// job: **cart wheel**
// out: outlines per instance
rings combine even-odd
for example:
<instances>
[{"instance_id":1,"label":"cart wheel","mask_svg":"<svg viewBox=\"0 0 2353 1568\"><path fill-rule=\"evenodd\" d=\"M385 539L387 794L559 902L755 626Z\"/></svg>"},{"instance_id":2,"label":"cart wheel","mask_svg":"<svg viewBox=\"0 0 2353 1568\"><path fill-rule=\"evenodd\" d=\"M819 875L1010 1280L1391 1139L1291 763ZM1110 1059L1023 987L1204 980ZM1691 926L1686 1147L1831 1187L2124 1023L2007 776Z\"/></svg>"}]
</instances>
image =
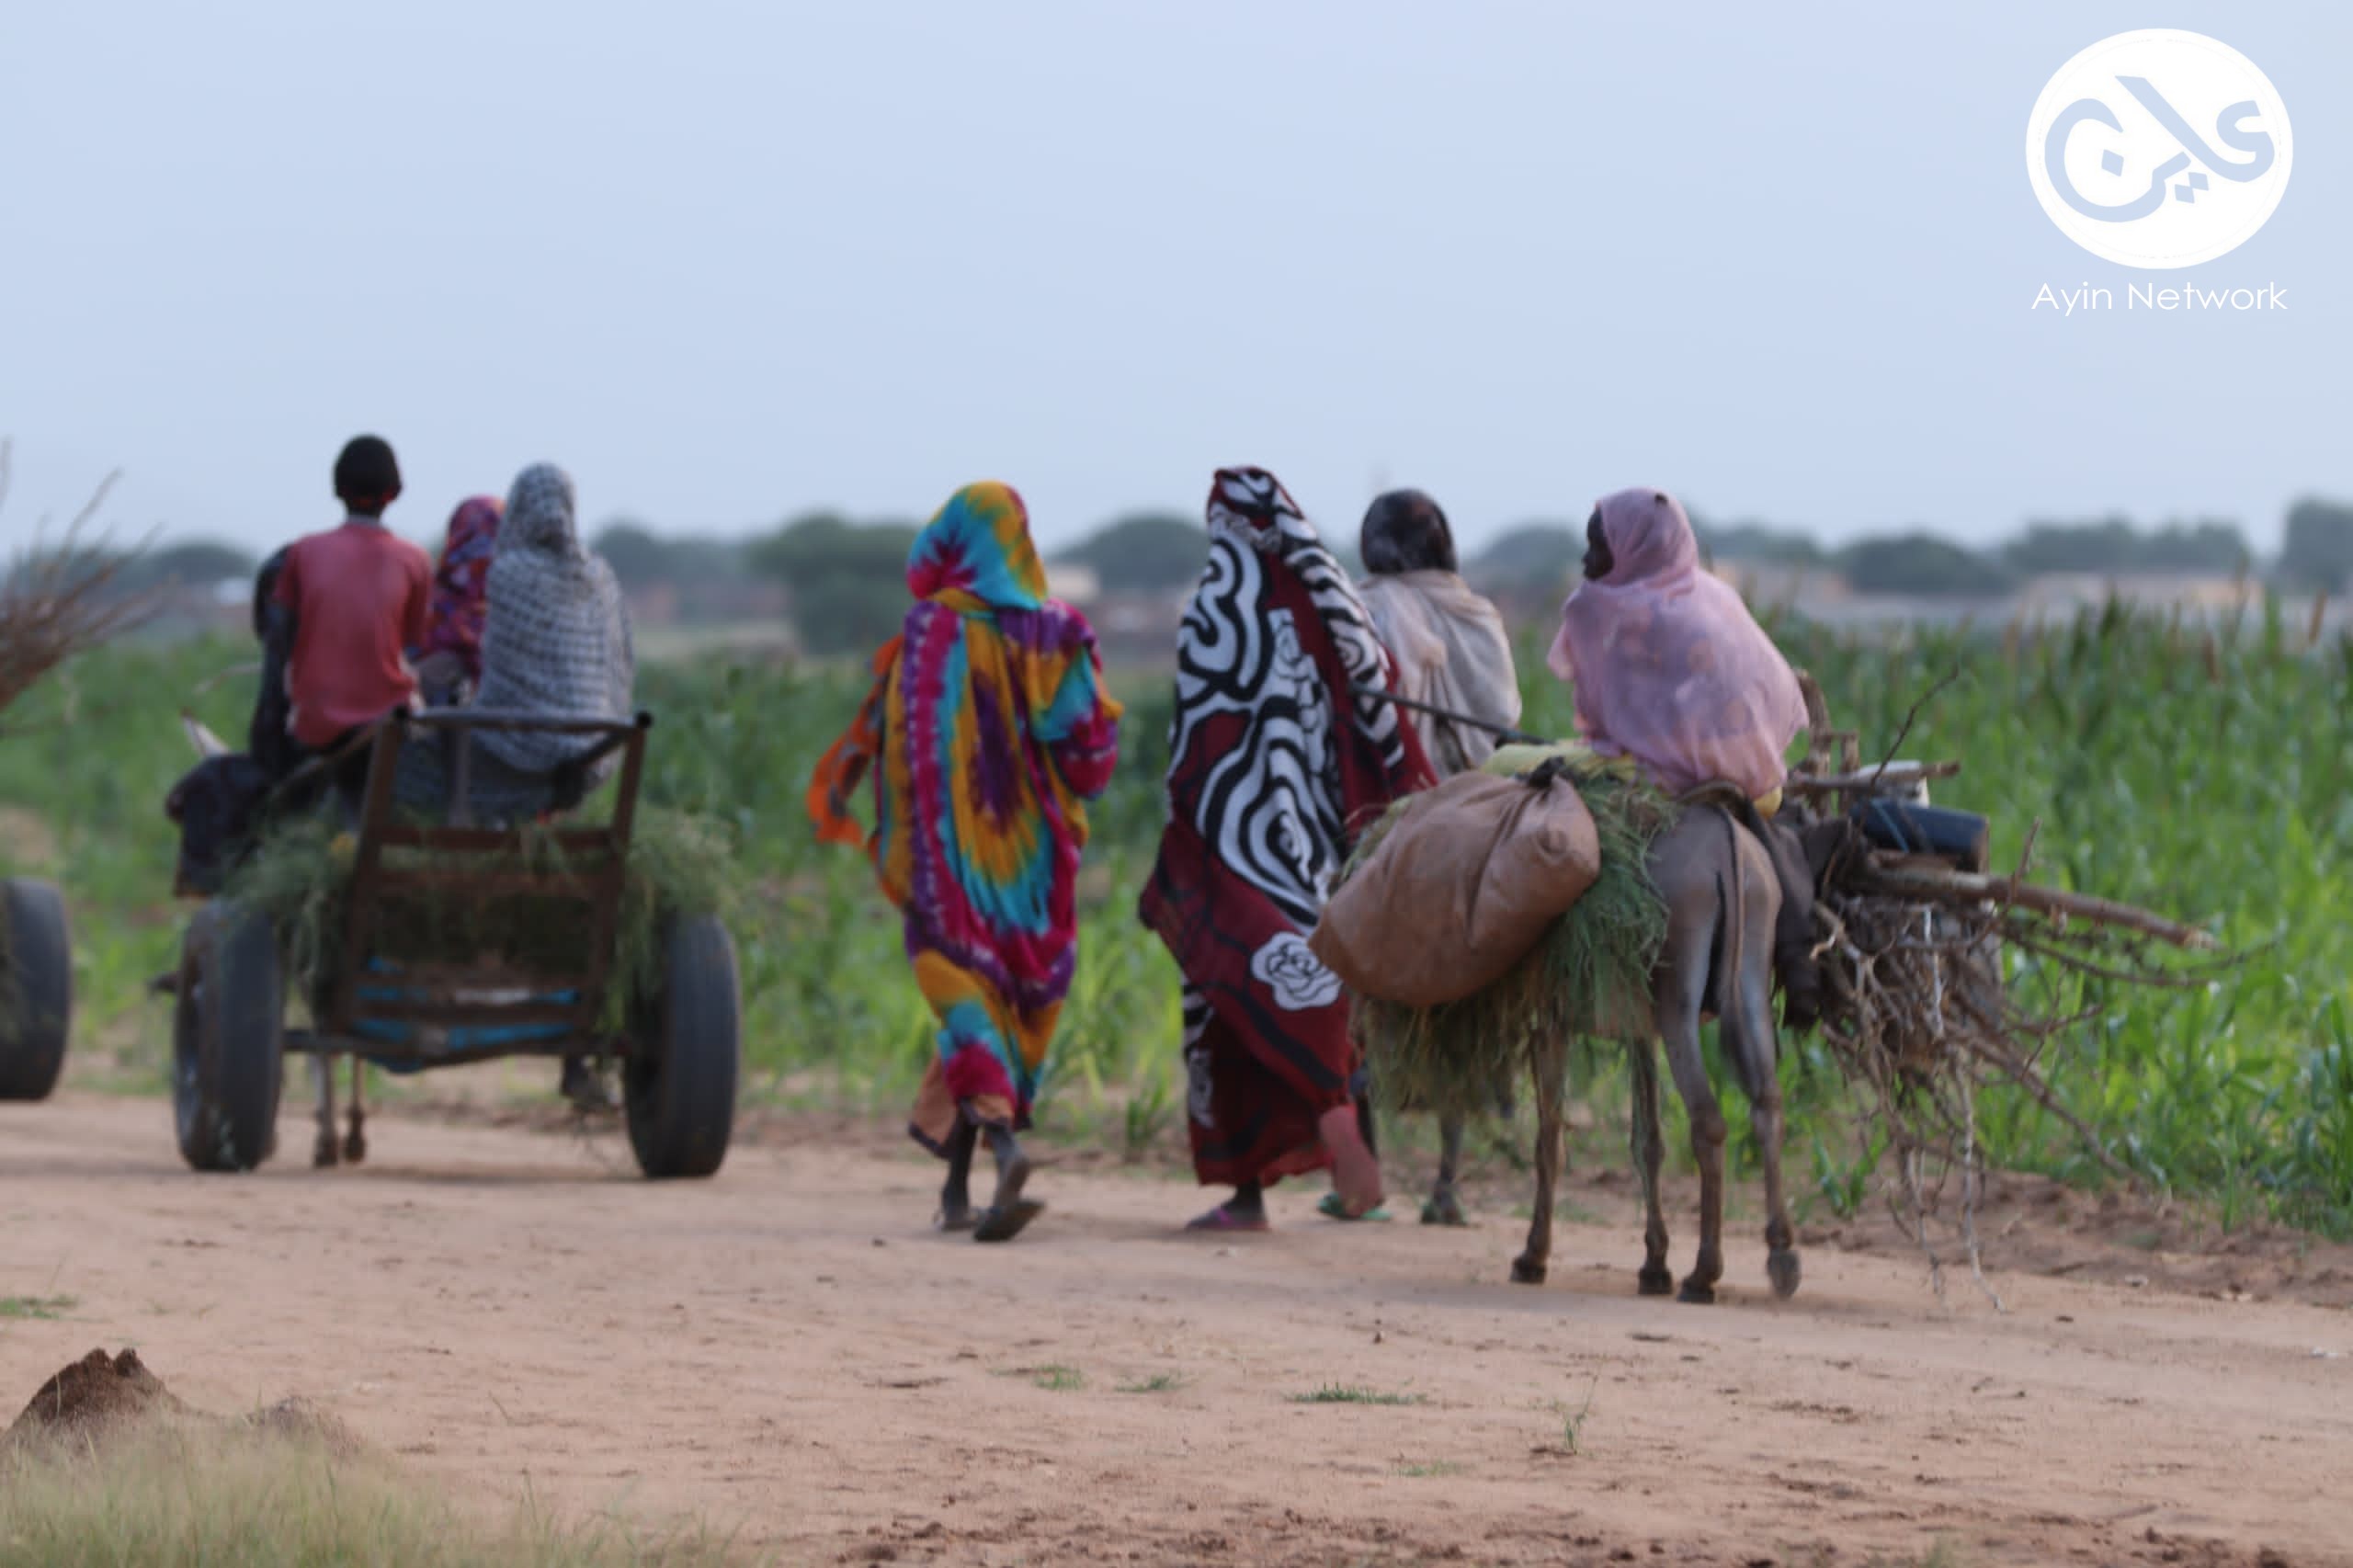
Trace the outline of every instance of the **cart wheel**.
<instances>
[{"instance_id":1,"label":"cart wheel","mask_svg":"<svg viewBox=\"0 0 2353 1568\"><path fill-rule=\"evenodd\" d=\"M735 946L722 921L707 914L676 920L666 928L665 988L636 1023L623 1073L626 1115L632 1149L643 1174L652 1178L710 1176L723 1162L731 1134L740 1057L740 1008Z\"/></svg>"},{"instance_id":2,"label":"cart wheel","mask_svg":"<svg viewBox=\"0 0 2353 1568\"><path fill-rule=\"evenodd\" d=\"M282 1078L283 986L274 933L267 919L222 900L199 908L187 931L174 1025L174 1097L179 1148L189 1165L200 1171L241 1171L256 1167L271 1153Z\"/></svg>"},{"instance_id":3,"label":"cart wheel","mask_svg":"<svg viewBox=\"0 0 2353 1568\"><path fill-rule=\"evenodd\" d=\"M62 1071L70 1030L72 1005L71 953L66 913L59 891L48 882L9 880L0 887L0 1100L38 1101L51 1094Z\"/></svg>"}]
</instances>

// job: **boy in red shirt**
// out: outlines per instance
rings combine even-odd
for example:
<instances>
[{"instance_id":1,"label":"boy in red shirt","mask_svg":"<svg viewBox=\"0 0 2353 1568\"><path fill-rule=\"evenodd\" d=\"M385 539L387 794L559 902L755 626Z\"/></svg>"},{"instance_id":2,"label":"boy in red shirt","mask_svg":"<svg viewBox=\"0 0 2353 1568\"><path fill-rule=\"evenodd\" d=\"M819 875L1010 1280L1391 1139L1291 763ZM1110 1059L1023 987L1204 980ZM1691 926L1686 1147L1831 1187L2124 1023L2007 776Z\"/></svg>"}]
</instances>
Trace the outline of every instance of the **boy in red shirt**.
<instances>
[{"instance_id":1,"label":"boy in red shirt","mask_svg":"<svg viewBox=\"0 0 2353 1568\"><path fill-rule=\"evenodd\" d=\"M402 492L393 450L380 437L363 435L347 443L335 467L335 490L348 513L341 527L305 537L288 548L275 587L275 600L292 614L294 627L286 682L292 707L290 726L296 743L313 754L334 751L356 732L416 701L417 685L403 650L424 640L431 586L431 566L423 550L389 533L381 520L384 510ZM366 777L367 751L361 750L335 767L337 784L353 790Z\"/></svg>"}]
</instances>

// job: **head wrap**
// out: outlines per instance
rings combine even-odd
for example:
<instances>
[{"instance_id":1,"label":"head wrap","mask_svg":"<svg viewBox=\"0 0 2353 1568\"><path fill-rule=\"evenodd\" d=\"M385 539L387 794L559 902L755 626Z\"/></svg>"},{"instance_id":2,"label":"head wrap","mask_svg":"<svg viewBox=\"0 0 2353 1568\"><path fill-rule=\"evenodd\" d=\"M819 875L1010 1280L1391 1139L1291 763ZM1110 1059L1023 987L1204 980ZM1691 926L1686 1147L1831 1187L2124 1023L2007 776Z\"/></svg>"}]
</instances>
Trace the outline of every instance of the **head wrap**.
<instances>
[{"instance_id":1,"label":"head wrap","mask_svg":"<svg viewBox=\"0 0 2353 1568\"><path fill-rule=\"evenodd\" d=\"M1047 577L1029 532L1027 509L1017 492L1002 483L982 482L961 488L921 531L911 551L907 571L908 588L915 598L942 603L965 613L1038 608L1048 597Z\"/></svg>"},{"instance_id":2,"label":"head wrap","mask_svg":"<svg viewBox=\"0 0 2353 1568\"><path fill-rule=\"evenodd\" d=\"M458 656L469 678L480 678L481 646L486 607L487 580L500 529L503 506L495 496L474 496L461 503L451 515L436 570L425 640L416 652L420 656L446 651Z\"/></svg>"},{"instance_id":3,"label":"head wrap","mask_svg":"<svg viewBox=\"0 0 2353 1568\"><path fill-rule=\"evenodd\" d=\"M586 552L576 536L574 482L563 470L544 462L523 470L510 490L487 579L481 681L475 706L549 716L620 721L631 717L634 652L622 596L608 562ZM596 744L593 736L484 731L477 743L519 771L548 772Z\"/></svg>"}]
</instances>

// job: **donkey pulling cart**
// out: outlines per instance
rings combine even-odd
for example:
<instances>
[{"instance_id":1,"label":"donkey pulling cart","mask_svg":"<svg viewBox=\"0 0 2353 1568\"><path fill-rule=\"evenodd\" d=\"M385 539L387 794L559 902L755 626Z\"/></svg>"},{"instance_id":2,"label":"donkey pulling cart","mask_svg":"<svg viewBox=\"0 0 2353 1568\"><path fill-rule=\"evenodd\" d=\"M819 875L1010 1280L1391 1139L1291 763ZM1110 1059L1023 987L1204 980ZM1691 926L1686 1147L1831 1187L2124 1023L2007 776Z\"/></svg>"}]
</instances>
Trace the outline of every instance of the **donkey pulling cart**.
<instances>
[{"instance_id":1,"label":"donkey pulling cart","mask_svg":"<svg viewBox=\"0 0 2353 1568\"><path fill-rule=\"evenodd\" d=\"M631 909L646 892L631 883L630 859L650 715L628 724L461 710L391 717L376 727L360 800L337 801L352 829L331 844L337 879L320 890L321 912L302 931L231 892L208 898L189 924L175 977L174 1096L179 1151L199 1171L250 1170L272 1154L285 1055L312 1057L320 1122L314 1164L365 1157L360 1069L369 1062L399 1074L517 1056L618 1062L629 1138L647 1177L709 1176L720 1167L729 1144L739 1067L739 993L734 944L717 914ZM594 748L573 765L574 787L617 751L621 760L608 821L472 826L464 809L473 740L487 731L589 737ZM442 744L451 782L449 825L421 825L397 814L392 786L404 745ZM335 1133L333 1062L355 1061L348 1132L338 1146ZM286 1026L290 980L306 991L312 1028ZM648 926L647 952L624 953L632 922ZM339 757L312 765L330 773Z\"/></svg>"}]
</instances>

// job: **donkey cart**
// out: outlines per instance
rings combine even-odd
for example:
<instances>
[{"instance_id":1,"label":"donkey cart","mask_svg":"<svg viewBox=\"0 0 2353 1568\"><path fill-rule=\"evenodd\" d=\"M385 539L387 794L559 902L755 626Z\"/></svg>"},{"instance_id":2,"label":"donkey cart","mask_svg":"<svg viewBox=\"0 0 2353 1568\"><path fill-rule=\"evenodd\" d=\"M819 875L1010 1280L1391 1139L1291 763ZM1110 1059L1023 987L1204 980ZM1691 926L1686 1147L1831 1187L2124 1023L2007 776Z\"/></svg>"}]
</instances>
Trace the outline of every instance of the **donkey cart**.
<instances>
[{"instance_id":1,"label":"donkey cart","mask_svg":"<svg viewBox=\"0 0 2353 1568\"><path fill-rule=\"evenodd\" d=\"M207 1172L248 1170L270 1156L286 1054L312 1057L321 1119L314 1164L364 1158L362 1065L404 1073L516 1057L608 1059L619 1062L628 1137L647 1177L709 1176L722 1165L730 1138L739 1065L739 993L734 944L716 915L635 909L629 863L649 715L630 723L555 720L459 709L389 719L377 727L361 799L337 801L352 829L330 846L337 878L318 895L325 914L302 932L230 895L209 898L190 921L175 984L174 1094L179 1150L191 1166ZM618 752L621 757L609 820L506 828L471 825L464 808L473 738L486 731L591 736L595 747L574 765L574 797L590 767ZM449 825L418 825L396 814L392 782L404 745L444 744L451 784ZM338 1149L334 1128L333 1062L355 1060L349 1132ZM289 956L302 969L313 1028L286 1027ZM625 954L630 930L651 950Z\"/></svg>"}]
</instances>

